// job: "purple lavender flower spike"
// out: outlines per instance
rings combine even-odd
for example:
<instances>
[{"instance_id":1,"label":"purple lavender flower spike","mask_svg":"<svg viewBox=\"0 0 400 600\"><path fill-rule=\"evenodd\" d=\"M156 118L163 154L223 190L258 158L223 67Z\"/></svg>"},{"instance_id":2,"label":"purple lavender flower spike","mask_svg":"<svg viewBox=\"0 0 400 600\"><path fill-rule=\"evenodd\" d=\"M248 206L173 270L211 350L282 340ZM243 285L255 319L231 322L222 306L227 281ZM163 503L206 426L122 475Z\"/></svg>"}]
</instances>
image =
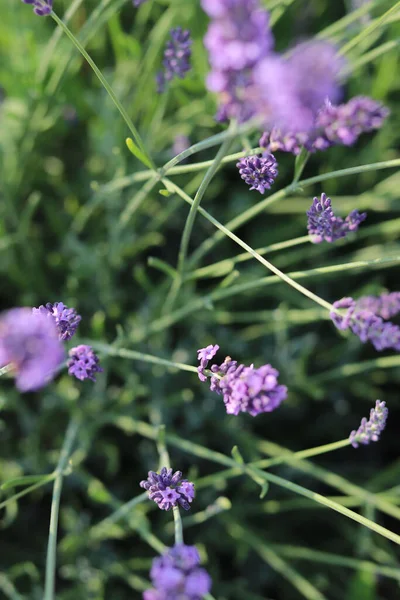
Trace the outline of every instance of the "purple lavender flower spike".
<instances>
[{"instance_id":1,"label":"purple lavender flower spike","mask_svg":"<svg viewBox=\"0 0 400 600\"><path fill-rule=\"evenodd\" d=\"M307 145L309 139L309 135L305 133L289 133L283 134L278 128L274 128L269 132L264 132L259 141L259 146L265 148L267 152L272 152L281 151L291 153L295 155L300 154L302 147Z\"/></svg>"},{"instance_id":2,"label":"purple lavender flower spike","mask_svg":"<svg viewBox=\"0 0 400 600\"><path fill-rule=\"evenodd\" d=\"M199 379L203 382L208 378L205 376L204 371L207 367L208 363L215 355L219 349L219 345L210 345L197 351L198 355L198 360L201 362L197 370Z\"/></svg>"},{"instance_id":3,"label":"purple lavender flower spike","mask_svg":"<svg viewBox=\"0 0 400 600\"><path fill-rule=\"evenodd\" d=\"M53 0L22 0L24 3L33 5L33 9L35 13L39 16L45 16L49 15L52 11L53 4Z\"/></svg>"},{"instance_id":4,"label":"purple lavender flower spike","mask_svg":"<svg viewBox=\"0 0 400 600\"><path fill-rule=\"evenodd\" d=\"M336 327L343 330L349 328L359 337L360 341L364 343L370 341L378 352L390 348L400 352L400 328L396 325L389 321L385 321L379 316L372 311L363 307L364 303L362 299L355 301L351 298L344 298L333 303L334 308L346 308L347 310L344 316L340 316L332 311L330 315Z\"/></svg>"},{"instance_id":5,"label":"purple lavender flower spike","mask_svg":"<svg viewBox=\"0 0 400 600\"><path fill-rule=\"evenodd\" d=\"M354 209L344 220L340 217L336 217L333 212L331 204L331 199L327 197L325 193L321 193L321 199L315 197L309 211L307 211L308 223L307 225L309 234L313 243L320 243L324 241L332 243L345 236L352 231L356 231L361 222L366 219L366 213L360 213Z\"/></svg>"},{"instance_id":6,"label":"purple lavender flower spike","mask_svg":"<svg viewBox=\"0 0 400 600\"><path fill-rule=\"evenodd\" d=\"M157 87L158 94L165 91L166 84L176 77L182 80L191 68L190 62L192 41L190 37L190 30L184 30L180 27L176 27L170 31L170 35L171 39L167 42L165 47L163 64L164 70L158 73L156 77Z\"/></svg>"},{"instance_id":7,"label":"purple lavender flower spike","mask_svg":"<svg viewBox=\"0 0 400 600\"><path fill-rule=\"evenodd\" d=\"M32 309L33 313L37 313L39 312L52 318L56 324L60 340L67 341L71 339L77 330L78 325L81 320L81 316L77 314L76 309L67 307L61 302L54 303L48 303L44 306L42 305L37 308Z\"/></svg>"},{"instance_id":8,"label":"purple lavender flower spike","mask_svg":"<svg viewBox=\"0 0 400 600\"><path fill-rule=\"evenodd\" d=\"M268 189L270 188L278 174L277 163L273 154L265 153L261 156L255 156L257 155L242 158L237 164L241 178L250 186L250 190L256 190L262 194Z\"/></svg>"},{"instance_id":9,"label":"purple lavender flower spike","mask_svg":"<svg viewBox=\"0 0 400 600\"><path fill-rule=\"evenodd\" d=\"M247 412L253 416L266 412L270 412L277 408L287 396L287 387L278 383L279 372L268 364L255 369L253 365L248 367L233 360L228 356L221 365L213 364L211 368L210 389L223 396L227 413L237 415L241 412ZM199 351L199 360L203 360L203 354L210 355L212 350L211 359L215 355L217 346L210 346ZM203 382L207 379L203 370L202 374L203 378L199 376Z\"/></svg>"},{"instance_id":10,"label":"purple lavender flower spike","mask_svg":"<svg viewBox=\"0 0 400 600\"><path fill-rule=\"evenodd\" d=\"M181 597L184 600L201 600L211 591L211 579L205 569L199 567L200 559L197 549L193 546L188 546L180 544L168 549L161 557L154 558L150 574L151 579L154 587L150 590L145 591L143 595L143 600L176 600Z\"/></svg>"},{"instance_id":11,"label":"purple lavender flower spike","mask_svg":"<svg viewBox=\"0 0 400 600\"><path fill-rule=\"evenodd\" d=\"M385 401L376 400L375 408L370 410L370 417L368 421L364 416L361 422L360 427L356 430L352 431L349 437L350 442L354 448L358 448L359 444L363 444L366 445L373 441L374 442L378 441L382 432L385 428L388 414L388 410Z\"/></svg>"},{"instance_id":12,"label":"purple lavender flower spike","mask_svg":"<svg viewBox=\"0 0 400 600\"><path fill-rule=\"evenodd\" d=\"M357 300L357 309L367 310L387 320L400 312L400 292L393 292L391 293L384 293L377 297L373 296L366 296Z\"/></svg>"},{"instance_id":13,"label":"purple lavender flower spike","mask_svg":"<svg viewBox=\"0 0 400 600\"><path fill-rule=\"evenodd\" d=\"M179 471L174 472L171 468L162 467L159 474L150 470L148 474L148 479L140 482L140 486L148 491L149 498L155 502L161 510L169 510L174 507L179 505L185 510L189 509L191 503L195 496L194 484L185 479L182 479L182 473Z\"/></svg>"},{"instance_id":14,"label":"purple lavender flower spike","mask_svg":"<svg viewBox=\"0 0 400 600\"><path fill-rule=\"evenodd\" d=\"M68 373L76 377L77 379L82 380L89 379L96 382L95 374L104 370L99 365L99 359L90 346L86 345L80 345L69 350Z\"/></svg>"},{"instance_id":15,"label":"purple lavender flower spike","mask_svg":"<svg viewBox=\"0 0 400 600\"><path fill-rule=\"evenodd\" d=\"M64 351L54 321L41 314L33 314L31 308L15 308L0 314L0 367L11 365L13 374L15 375L16 385L21 392L34 391L44 386L53 378L56 371L64 359Z\"/></svg>"}]
</instances>

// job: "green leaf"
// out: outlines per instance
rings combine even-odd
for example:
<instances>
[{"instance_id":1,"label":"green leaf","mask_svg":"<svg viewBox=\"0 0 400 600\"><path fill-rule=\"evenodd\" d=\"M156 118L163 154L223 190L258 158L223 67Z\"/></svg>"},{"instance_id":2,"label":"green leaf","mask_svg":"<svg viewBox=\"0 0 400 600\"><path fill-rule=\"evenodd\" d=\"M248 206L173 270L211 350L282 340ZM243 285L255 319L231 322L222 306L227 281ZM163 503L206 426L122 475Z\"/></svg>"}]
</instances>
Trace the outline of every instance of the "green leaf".
<instances>
[{"instance_id":1,"label":"green leaf","mask_svg":"<svg viewBox=\"0 0 400 600\"><path fill-rule=\"evenodd\" d=\"M150 162L143 152L140 149L131 138L126 138L126 144L129 150L135 157L149 168L152 169L152 166Z\"/></svg>"}]
</instances>

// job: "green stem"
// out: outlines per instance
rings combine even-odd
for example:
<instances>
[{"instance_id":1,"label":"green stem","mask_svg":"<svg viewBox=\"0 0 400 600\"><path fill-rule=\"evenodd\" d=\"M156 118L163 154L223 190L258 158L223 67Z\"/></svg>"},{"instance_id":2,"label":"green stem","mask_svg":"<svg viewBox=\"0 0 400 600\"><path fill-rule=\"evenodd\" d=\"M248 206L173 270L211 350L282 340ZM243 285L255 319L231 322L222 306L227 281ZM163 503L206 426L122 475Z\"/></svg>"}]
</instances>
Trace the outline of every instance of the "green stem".
<instances>
[{"instance_id":1,"label":"green stem","mask_svg":"<svg viewBox=\"0 0 400 600\"><path fill-rule=\"evenodd\" d=\"M0 376L6 375L7 374L13 371L14 367L15 366L11 363L8 364L0 368Z\"/></svg>"},{"instance_id":2,"label":"green stem","mask_svg":"<svg viewBox=\"0 0 400 600\"><path fill-rule=\"evenodd\" d=\"M109 84L90 56L79 41L73 34L65 23L57 15L53 10L51 15L59 27L61 27L64 32L88 63L101 83L121 115L141 152L140 160L150 169L155 168L154 164L150 156L148 155L138 132L125 109L119 101Z\"/></svg>"},{"instance_id":3,"label":"green stem","mask_svg":"<svg viewBox=\"0 0 400 600\"><path fill-rule=\"evenodd\" d=\"M91 538L97 539L103 536L103 532L106 531L108 526L113 524L117 522L122 518L126 516L135 506L146 501L148 497L147 491L133 498L129 501L123 504L116 510L107 517L92 527L89 534Z\"/></svg>"},{"instance_id":4,"label":"green stem","mask_svg":"<svg viewBox=\"0 0 400 600\"><path fill-rule=\"evenodd\" d=\"M218 152L207 171L196 193L188 214L182 235L178 258L177 272L172 284L169 295L166 300L164 311L166 313L171 310L182 285L185 268L185 262L188 250L190 239L194 224L201 201L211 181L219 167L221 162L233 140L228 137L222 144ZM228 131L236 131L236 124L231 124Z\"/></svg>"},{"instance_id":5,"label":"green stem","mask_svg":"<svg viewBox=\"0 0 400 600\"><path fill-rule=\"evenodd\" d=\"M56 476L56 472L52 474L49 474L48 478L44 478L40 481L9 497L7 499L0 503L0 509L4 508L7 504L16 500L24 496L54 480Z\"/></svg>"},{"instance_id":6,"label":"green stem","mask_svg":"<svg viewBox=\"0 0 400 600\"><path fill-rule=\"evenodd\" d=\"M307 179L301 180L294 185L292 184L286 187L251 207L227 223L225 227L231 231L235 230L254 218L272 204L295 191L311 185L332 179L365 172L389 168L400 167L400 159L394 159L392 160L353 167L323 174ZM216 245L224 238L224 234L219 231L202 243L192 255L189 261L191 267L195 264Z\"/></svg>"},{"instance_id":7,"label":"green stem","mask_svg":"<svg viewBox=\"0 0 400 600\"><path fill-rule=\"evenodd\" d=\"M358 35L353 38L344 46L340 49L339 54L343 55L348 53L352 49L356 46L371 33L377 28L381 26L384 22L392 13L400 8L400 0L379 18L374 20L369 26L361 31Z\"/></svg>"},{"instance_id":8,"label":"green stem","mask_svg":"<svg viewBox=\"0 0 400 600\"><path fill-rule=\"evenodd\" d=\"M285 282L298 291L321 306L329 311L335 311L333 306L303 286L292 279L260 255L247 244L204 210L202 214L225 235L230 238L243 248L264 266ZM169 180L163 178L162 182L166 185L167 189L171 189L180 195L184 200L193 205L194 201L180 188Z\"/></svg>"},{"instance_id":9,"label":"green stem","mask_svg":"<svg viewBox=\"0 0 400 600\"><path fill-rule=\"evenodd\" d=\"M57 466L55 472L56 476L53 491L48 542L46 562L44 600L54 600L55 586L56 557L57 543L57 534L59 510L63 479L64 474L79 427L80 421L72 419L68 426Z\"/></svg>"},{"instance_id":10,"label":"green stem","mask_svg":"<svg viewBox=\"0 0 400 600\"><path fill-rule=\"evenodd\" d=\"M128 349L120 348L116 348L110 345L95 341L90 341L90 345L95 349L109 356L115 356L150 363L192 372L197 374L197 368L193 366L181 363L171 361L155 356Z\"/></svg>"},{"instance_id":11,"label":"green stem","mask_svg":"<svg viewBox=\"0 0 400 600\"><path fill-rule=\"evenodd\" d=\"M173 509L174 523L175 541L175 545L182 544L183 544L183 532L182 521L180 513L179 508L178 506L174 506Z\"/></svg>"},{"instance_id":12,"label":"green stem","mask_svg":"<svg viewBox=\"0 0 400 600\"><path fill-rule=\"evenodd\" d=\"M397 355L382 357L358 363L352 363L343 365L339 367L320 374L313 377L312 380L319 383L334 380L339 381L344 377L350 377L366 371L373 369L391 368L400 366L400 356Z\"/></svg>"}]
</instances>

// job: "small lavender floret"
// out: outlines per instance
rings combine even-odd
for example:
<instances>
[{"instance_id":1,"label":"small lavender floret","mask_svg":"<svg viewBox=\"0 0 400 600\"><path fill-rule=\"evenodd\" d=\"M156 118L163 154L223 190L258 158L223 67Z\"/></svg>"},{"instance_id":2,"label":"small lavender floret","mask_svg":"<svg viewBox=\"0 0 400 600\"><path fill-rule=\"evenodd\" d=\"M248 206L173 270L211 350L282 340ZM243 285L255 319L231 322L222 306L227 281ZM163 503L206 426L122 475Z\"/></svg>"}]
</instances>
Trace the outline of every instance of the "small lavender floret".
<instances>
[{"instance_id":1,"label":"small lavender floret","mask_svg":"<svg viewBox=\"0 0 400 600\"><path fill-rule=\"evenodd\" d=\"M143 596L143 600L200 600L211 591L211 579L205 569L199 567L200 559L197 549L193 546L188 546L180 544L168 549L161 557L154 558L150 574L151 579L154 587L144 592Z\"/></svg>"},{"instance_id":2,"label":"small lavender floret","mask_svg":"<svg viewBox=\"0 0 400 600\"><path fill-rule=\"evenodd\" d=\"M180 505L184 510L188 510L192 501L195 496L194 484L185 479L182 479L182 473L179 471L174 472L171 468L162 467L160 474L149 470L148 479L140 482L140 486L148 491L149 498L155 502L160 509L168 511L174 507Z\"/></svg>"},{"instance_id":3,"label":"small lavender floret","mask_svg":"<svg viewBox=\"0 0 400 600\"><path fill-rule=\"evenodd\" d=\"M99 365L99 359L91 347L87 345L80 345L69 350L68 373L74 376L78 379L81 380L89 379L96 382L95 374L104 370Z\"/></svg>"},{"instance_id":4,"label":"small lavender floret","mask_svg":"<svg viewBox=\"0 0 400 600\"><path fill-rule=\"evenodd\" d=\"M197 370L199 379L203 382L207 380L207 378L203 371L207 368L208 363L216 354L219 349L219 345L210 345L197 351L198 357L200 364Z\"/></svg>"},{"instance_id":5,"label":"small lavender floret","mask_svg":"<svg viewBox=\"0 0 400 600\"><path fill-rule=\"evenodd\" d=\"M268 189L270 188L278 174L277 162L273 154L265 153L262 156L255 156L257 155L242 158L237 164L241 178L250 186L250 190L256 190L262 194Z\"/></svg>"},{"instance_id":6,"label":"small lavender floret","mask_svg":"<svg viewBox=\"0 0 400 600\"><path fill-rule=\"evenodd\" d=\"M49 15L52 11L53 4L53 0L23 0L21 1L27 4L33 5L33 9L35 13L39 16L45 16Z\"/></svg>"},{"instance_id":7,"label":"small lavender floret","mask_svg":"<svg viewBox=\"0 0 400 600\"><path fill-rule=\"evenodd\" d=\"M53 378L57 368L62 362L64 358L64 351L54 321L41 313L34 314L30 308L15 308L0 314L0 368L7 365L11 365L11 371L15 376L16 386L21 392L34 391L44 386Z\"/></svg>"},{"instance_id":8,"label":"small lavender floret","mask_svg":"<svg viewBox=\"0 0 400 600\"><path fill-rule=\"evenodd\" d=\"M184 30L180 27L176 27L170 31L170 40L167 41L164 53L164 57L163 64L164 70L159 72L156 77L157 87L158 94L165 91L166 84L176 77L183 79L187 73L191 68L190 62L192 41L189 30Z\"/></svg>"},{"instance_id":9,"label":"small lavender floret","mask_svg":"<svg viewBox=\"0 0 400 600\"><path fill-rule=\"evenodd\" d=\"M351 232L357 230L361 222L365 220L367 215L366 213L360 213L354 209L344 220L340 217L335 217L331 204L331 199L327 197L325 193L321 193L321 199L314 197L313 202L310 208L307 212L308 222L307 226L309 234L313 243L320 243L324 241L331 243L336 241L341 238L345 237Z\"/></svg>"},{"instance_id":10,"label":"small lavender floret","mask_svg":"<svg viewBox=\"0 0 400 600\"><path fill-rule=\"evenodd\" d=\"M33 313L39 312L52 318L53 318L58 330L60 340L67 341L73 337L81 320L81 316L77 314L76 310L73 308L69 308L61 302L57 302L55 303L46 303L46 305L42 305L37 308L33 308Z\"/></svg>"},{"instance_id":11,"label":"small lavender floret","mask_svg":"<svg viewBox=\"0 0 400 600\"><path fill-rule=\"evenodd\" d=\"M361 422L360 427L356 430L352 431L349 437L351 443L354 448L358 448L359 444L367 445L371 442L378 442L380 435L385 428L388 414L388 410L385 401L376 400L375 408L370 410L370 417L368 420L364 417Z\"/></svg>"}]
</instances>

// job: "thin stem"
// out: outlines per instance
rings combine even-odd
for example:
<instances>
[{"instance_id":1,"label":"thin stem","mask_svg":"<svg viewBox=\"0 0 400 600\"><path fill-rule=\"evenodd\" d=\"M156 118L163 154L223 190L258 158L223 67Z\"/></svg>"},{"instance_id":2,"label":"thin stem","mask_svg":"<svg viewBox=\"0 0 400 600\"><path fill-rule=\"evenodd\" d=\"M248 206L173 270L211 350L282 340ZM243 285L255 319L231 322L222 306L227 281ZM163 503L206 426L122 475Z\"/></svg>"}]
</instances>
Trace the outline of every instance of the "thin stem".
<instances>
[{"instance_id":1,"label":"thin stem","mask_svg":"<svg viewBox=\"0 0 400 600\"><path fill-rule=\"evenodd\" d=\"M8 364L0 368L0 376L6 375L7 374L13 371L14 367L15 366L11 363Z\"/></svg>"},{"instance_id":2,"label":"thin stem","mask_svg":"<svg viewBox=\"0 0 400 600\"><path fill-rule=\"evenodd\" d=\"M204 195L211 181L219 167L221 162L233 140L228 137L222 144L219 150L207 171L196 193L187 217L182 235L178 258L177 272L172 284L170 291L165 304L165 313L171 310L181 287L185 268L185 263L191 235L199 206ZM228 131L236 131L236 125L232 123Z\"/></svg>"},{"instance_id":3,"label":"thin stem","mask_svg":"<svg viewBox=\"0 0 400 600\"><path fill-rule=\"evenodd\" d=\"M72 419L68 426L57 466L55 471L56 475L53 491L47 552L46 563L45 581L44 600L54 600L55 584L56 558L57 542L57 533L60 502L64 472L68 462L73 444L75 440L79 427L80 421Z\"/></svg>"},{"instance_id":4,"label":"thin stem","mask_svg":"<svg viewBox=\"0 0 400 600\"><path fill-rule=\"evenodd\" d=\"M369 26L361 31L358 35L353 38L344 46L340 49L339 54L345 55L356 46L371 33L377 28L381 26L384 22L392 13L400 8L400 0L379 18L374 20Z\"/></svg>"},{"instance_id":5,"label":"thin stem","mask_svg":"<svg viewBox=\"0 0 400 600\"><path fill-rule=\"evenodd\" d=\"M54 472L53 474L49 474L48 478L44 478L40 481L32 485L17 493L12 496L8 497L7 499L0 503L0 509L4 508L7 504L16 500L47 484L55 479L56 475Z\"/></svg>"},{"instance_id":6,"label":"thin stem","mask_svg":"<svg viewBox=\"0 0 400 600\"><path fill-rule=\"evenodd\" d=\"M73 34L65 23L57 15L53 10L51 16L68 37L88 63L101 83L121 115L141 152L141 156L139 158L145 165L151 169L154 168L154 164L151 158L148 154L144 146L139 134L132 121L105 78L90 56L79 41Z\"/></svg>"},{"instance_id":7,"label":"thin stem","mask_svg":"<svg viewBox=\"0 0 400 600\"><path fill-rule=\"evenodd\" d=\"M292 287L327 310L334 311L334 307L330 304L292 279L260 255L246 243L215 219L207 212L203 211L204 216L218 228L223 233L234 241L243 248L264 266ZM168 189L172 189L188 202L193 204L193 200L180 188L169 180L163 178L163 181Z\"/></svg>"},{"instance_id":8,"label":"thin stem","mask_svg":"<svg viewBox=\"0 0 400 600\"><path fill-rule=\"evenodd\" d=\"M129 501L123 504L116 510L107 517L92 527L89 534L91 538L97 539L102 536L104 531L106 531L107 527L117 522L122 518L126 516L134 507L143 502L145 502L148 497L147 491L133 498Z\"/></svg>"},{"instance_id":9,"label":"thin stem","mask_svg":"<svg viewBox=\"0 0 400 600\"><path fill-rule=\"evenodd\" d=\"M382 169L400 167L400 159L394 159L392 160L358 166L322 174L308 179L301 180L295 184L291 184L267 198L254 205L227 223L225 227L231 231L235 230L254 218L268 207L279 200L296 191L305 187L328 180L369 171L374 171ZM224 238L224 234L219 231L212 236L205 240L192 255L189 261L191 267L195 264Z\"/></svg>"},{"instance_id":10,"label":"thin stem","mask_svg":"<svg viewBox=\"0 0 400 600\"><path fill-rule=\"evenodd\" d=\"M175 541L175 545L182 544L183 544L183 532L182 521L178 505L173 507L174 525Z\"/></svg>"},{"instance_id":11,"label":"thin stem","mask_svg":"<svg viewBox=\"0 0 400 600\"><path fill-rule=\"evenodd\" d=\"M150 363L192 372L197 374L197 368L193 366L181 363L171 361L155 356L128 349L120 348L116 348L110 345L109 345L95 341L89 343L93 348L109 356L117 356L122 358L126 358Z\"/></svg>"}]
</instances>

